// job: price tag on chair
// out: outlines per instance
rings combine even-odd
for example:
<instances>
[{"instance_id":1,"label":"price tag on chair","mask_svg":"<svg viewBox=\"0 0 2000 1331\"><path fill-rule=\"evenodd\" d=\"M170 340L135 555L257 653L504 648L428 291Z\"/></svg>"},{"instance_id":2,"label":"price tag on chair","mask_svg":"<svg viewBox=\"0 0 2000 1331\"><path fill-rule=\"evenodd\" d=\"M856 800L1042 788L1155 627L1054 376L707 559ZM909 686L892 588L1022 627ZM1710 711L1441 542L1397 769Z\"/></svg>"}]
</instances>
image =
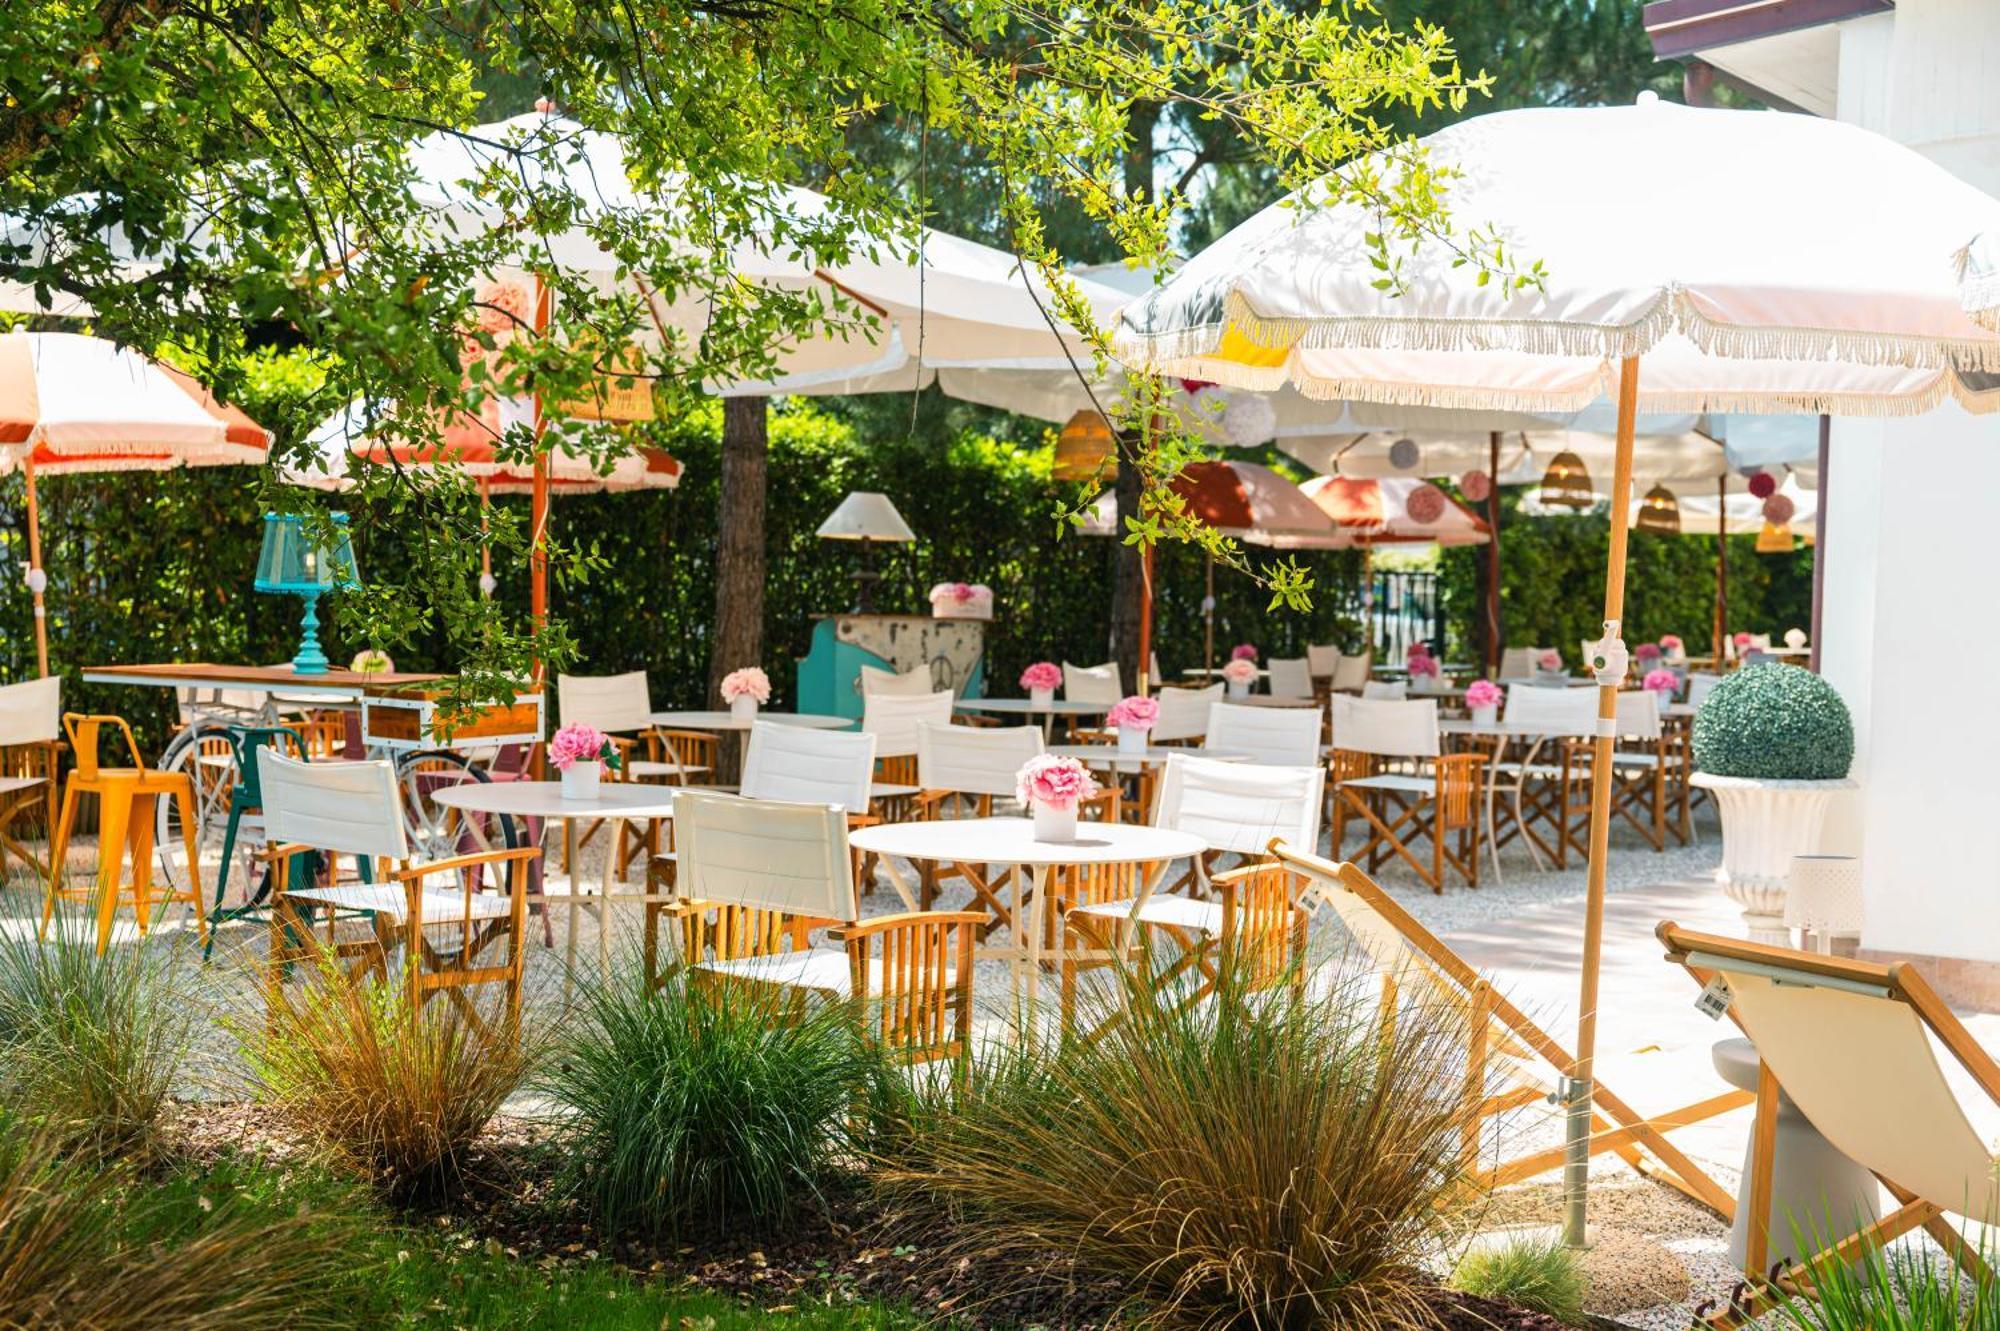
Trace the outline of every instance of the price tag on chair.
<instances>
[{"instance_id":1,"label":"price tag on chair","mask_svg":"<svg viewBox=\"0 0 2000 1331\"><path fill-rule=\"evenodd\" d=\"M1732 993L1725 976L1718 974L1709 981L1696 1000L1696 1009L1713 1020L1719 1020L1727 1013L1732 1001Z\"/></svg>"}]
</instances>

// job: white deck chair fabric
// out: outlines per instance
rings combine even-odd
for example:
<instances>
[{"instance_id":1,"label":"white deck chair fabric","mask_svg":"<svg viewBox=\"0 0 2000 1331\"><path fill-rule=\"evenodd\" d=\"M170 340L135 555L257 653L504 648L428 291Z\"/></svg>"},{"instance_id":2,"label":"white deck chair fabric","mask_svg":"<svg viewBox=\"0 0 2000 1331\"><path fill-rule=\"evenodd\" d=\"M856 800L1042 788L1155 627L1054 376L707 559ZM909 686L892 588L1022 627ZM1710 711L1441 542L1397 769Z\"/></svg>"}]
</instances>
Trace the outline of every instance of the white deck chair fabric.
<instances>
[{"instance_id":1,"label":"white deck chair fabric","mask_svg":"<svg viewBox=\"0 0 2000 1331\"><path fill-rule=\"evenodd\" d=\"M1313 645L1309 644L1306 649L1309 672L1314 678L1331 679L1335 673L1342 654L1337 645Z\"/></svg>"},{"instance_id":2,"label":"white deck chair fabric","mask_svg":"<svg viewBox=\"0 0 2000 1331\"><path fill-rule=\"evenodd\" d=\"M1524 680L1533 676L1537 669L1537 661L1540 654L1539 649L1528 647L1509 647L1504 649L1498 674L1500 680Z\"/></svg>"},{"instance_id":3,"label":"white deck chair fabric","mask_svg":"<svg viewBox=\"0 0 2000 1331\"><path fill-rule=\"evenodd\" d=\"M1310 698L1314 692L1309 659L1303 658L1272 658L1267 665L1270 694L1277 697Z\"/></svg>"},{"instance_id":4,"label":"white deck chair fabric","mask_svg":"<svg viewBox=\"0 0 2000 1331\"><path fill-rule=\"evenodd\" d=\"M1618 692L1616 712L1618 731L1621 738L1652 741L1661 737L1661 720L1658 694L1646 689L1628 689ZM1594 690L1575 690L1589 696L1594 694Z\"/></svg>"},{"instance_id":5,"label":"white deck chair fabric","mask_svg":"<svg viewBox=\"0 0 2000 1331\"><path fill-rule=\"evenodd\" d=\"M688 898L773 910L804 917L852 922L856 917L852 861L848 851L845 814L836 805L764 801L696 790L675 797L675 836L678 859L677 894Z\"/></svg>"},{"instance_id":6,"label":"white deck chair fabric","mask_svg":"<svg viewBox=\"0 0 2000 1331\"><path fill-rule=\"evenodd\" d=\"M1354 655L1342 655L1337 662L1335 671L1331 679L1331 688L1337 692L1360 692L1371 679L1373 660L1373 650Z\"/></svg>"},{"instance_id":7,"label":"white deck chair fabric","mask_svg":"<svg viewBox=\"0 0 2000 1331\"><path fill-rule=\"evenodd\" d=\"M1319 756L1320 714L1317 708L1297 707L1262 707L1220 702L1212 704L1203 749L1224 755L1240 755L1250 763L1283 767L1317 766Z\"/></svg>"},{"instance_id":8,"label":"white deck chair fabric","mask_svg":"<svg viewBox=\"0 0 2000 1331\"><path fill-rule=\"evenodd\" d=\"M1704 673L1690 673L1687 678L1687 702L1689 706L1699 709L1709 695L1723 680L1722 676Z\"/></svg>"},{"instance_id":9,"label":"white deck chair fabric","mask_svg":"<svg viewBox=\"0 0 2000 1331\"><path fill-rule=\"evenodd\" d=\"M1331 743L1335 749L1392 758L1435 758L1441 753L1436 700L1382 700L1336 696L1331 703Z\"/></svg>"},{"instance_id":10,"label":"white deck chair fabric","mask_svg":"<svg viewBox=\"0 0 2000 1331\"><path fill-rule=\"evenodd\" d=\"M1217 683L1197 689L1164 687L1153 696L1159 707L1159 714L1150 733L1151 743L1156 744L1200 738L1206 734L1211 707L1225 697L1225 685Z\"/></svg>"},{"instance_id":11,"label":"white deck chair fabric","mask_svg":"<svg viewBox=\"0 0 2000 1331\"><path fill-rule=\"evenodd\" d=\"M647 676L643 670L608 676L558 675L557 685L559 716L563 725L583 723L610 734L631 735L651 727L651 706Z\"/></svg>"},{"instance_id":12,"label":"white deck chair fabric","mask_svg":"<svg viewBox=\"0 0 2000 1331\"><path fill-rule=\"evenodd\" d=\"M1408 686L1405 680L1384 681L1378 680L1369 680L1362 686L1359 697L1366 699L1381 701L1404 701L1408 695Z\"/></svg>"},{"instance_id":13,"label":"white deck chair fabric","mask_svg":"<svg viewBox=\"0 0 2000 1331\"><path fill-rule=\"evenodd\" d=\"M402 810L400 789L392 763L382 760L314 764L288 757L267 744L255 750L267 837L275 843L299 843L325 852L404 861L411 856Z\"/></svg>"},{"instance_id":14,"label":"white deck chair fabric","mask_svg":"<svg viewBox=\"0 0 2000 1331\"><path fill-rule=\"evenodd\" d=\"M1065 662L1063 666L1064 680L1064 696L1067 701L1109 705L1118 703L1124 695L1117 664L1113 662L1091 667L1081 667Z\"/></svg>"},{"instance_id":15,"label":"white deck chair fabric","mask_svg":"<svg viewBox=\"0 0 2000 1331\"><path fill-rule=\"evenodd\" d=\"M1020 767L1044 751L1044 738L1038 725L987 728L920 723L917 741L918 783L923 789L1013 799Z\"/></svg>"},{"instance_id":16,"label":"white deck chair fabric","mask_svg":"<svg viewBox=\"0 0 2000 1331\"><path fill-rule=\"evenodd\" d=\"M1598 702L1596 689L1546 688L1516 681L1507 686L1504 719L1508 725L1551 736L1586 737L1595 734Z\"/></svg>"},{"instance_id":17,"label":"white deck chair fabric","mask_svg":"<svg viewBox=\"0 0 2000 1331\"><path fill-rule=\"evenodd\" d=\"M60 675L0 687L0 747L56 741L61 737Z\"/></svg>"},{"instance_id":18,"label":"white deck chair fabric","mask_svg":"<svg viewBox=\"0 0 2000 1331\"><path fill-rule=\"evenodd\" d=\"M902 674L863 664L859 673L862 696L927 696L937 690L930 666L926 663Z\"/></svg>"},{"instance_id":19,"label":"white deck chair fabric","mask_svg":"<svg viewBox=\"0 0 2000 1331\"><path fill-rule=\"evenodd\" d=\"M868 733L816 730L759 721L751 725L739 791L744 798L795 803L832 804L846 812L866 813L869 807L877 737Z\"/></svg>"},{"instance_id":20,"label":"white deck chair fabric","mask_svg":"<svg viewBox=\"0 0 2000 1331\"><path fill-rule=\"evenodd\" d=\"M876 756L880 758L912 755L917 752L918 726L926 724L947 725L951 722L954 698L949 689L917 696L872 695L864 699L862 731L876 737Z\"/></svg>"},{"instance_id":21,"label":"white deck chair fabric","mask_svg":"<svg viewBox=\"0 0 2000 1331\"><path fill-rule=\"evenodd\" d=\"M1317 845L1323 805L1324 768L1317 765L1294 767L1252 765L1176 754L1168 757L1154 813L1154 826L1199 835L1214 850L1247 855L1263 855L1274 837L1295 845Z\"/></svg>"}]
</instances>

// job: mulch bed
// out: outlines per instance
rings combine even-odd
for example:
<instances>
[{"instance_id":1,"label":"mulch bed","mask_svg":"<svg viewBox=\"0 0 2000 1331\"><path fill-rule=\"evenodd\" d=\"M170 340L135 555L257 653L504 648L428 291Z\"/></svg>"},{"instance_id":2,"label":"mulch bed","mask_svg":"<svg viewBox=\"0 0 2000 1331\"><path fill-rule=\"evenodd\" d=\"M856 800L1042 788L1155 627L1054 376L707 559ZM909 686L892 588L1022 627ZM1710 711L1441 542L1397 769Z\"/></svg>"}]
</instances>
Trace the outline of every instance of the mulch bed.
<instances>
[{"instance_id":1,"label":"mulch bed","mask_svg":"<svg viewBox=\"0 0 2000 1331\"><path fill-rule=\"evenodd\" d=\"M540 1265L602 1258L651 1279L732 1295L778 1312L807 1303L877 1301L901 1304L969 1328L1034 1326L1052 1331L1085 1331L1109 1324L1124 1291L1120 1282L1080 1280L1061 1253L1027 1248L946 1257L935 1245L919 1242L859 1190L832 1193L783 1232L722 1233L683 1243L607 1240L593 1228L583 1208L557 1190L557 1149L546 1124L502 1115L485 1132L465 1167L466 1181L447 1209L415 1209L409 1222L434 1231L441 1243L488 1247ZM279 1164L308 1158L297 1142L260 1105L183 1102L166 1115L164 1133L169 1154L200 1166L235 1152L260 1155ZM1542 1314L1440 1288L1433 1304L1444 1331L1564 1331L1562 1324Z\"/></svg>"}]
</instances>

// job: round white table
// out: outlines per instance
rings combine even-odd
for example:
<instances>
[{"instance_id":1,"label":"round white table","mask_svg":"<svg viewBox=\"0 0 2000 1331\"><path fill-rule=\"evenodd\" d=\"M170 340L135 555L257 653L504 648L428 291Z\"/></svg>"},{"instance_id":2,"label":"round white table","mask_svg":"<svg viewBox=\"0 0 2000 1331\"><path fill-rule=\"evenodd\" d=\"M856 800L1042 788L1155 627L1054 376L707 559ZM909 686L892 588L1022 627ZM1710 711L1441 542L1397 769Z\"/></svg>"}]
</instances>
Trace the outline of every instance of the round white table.
<instances>
[{"instance_id":1,"label":"round white table","mask_svg":"<svg viewBox=\"0 0 2000 1331\"><path fill-rule=\"evenodd\" d=\"M654 711L648 719L656 727L717 732L747 732L753 722L759 721L774 724L816 729L841 729L858 724L851 718L822 714L809 714L760 711L750 718L740 717L730 710Z\"/></svg>"},{"instance_id":2,"label":"round white table","mask_svg":"<svg viewBox=\"0 0 2000 1331\"><path fill-rule=\"evenodd\" d=\"M963 698L954 703L954 710L986 712L997 714L1046 716L1089 716L1106 714L1114 704L1110 703L1056 699L1044 704L1025 698Z\"/></svg>"},{"instance_id":3,"label":"round white table","mask_svg":"<svg viewBox=\"0 0 2000 1331\"><path fill-rule=\"evenodd\" d=\"M672 818L674 792L682 788L631 782L602 782L594 799L579 800L563 799L561 781L486 782L470 780L438 788L429 796L438 804L467 812L520 818L537 817L553 821L664 821ZM609 979L609 900L616 886L616 840L607 850L597 907L600 978ZM577 926L583 893L572 868L567 880L569 916L565 955L565 998L573 985ZM550 905L553 877L544 864L542 902ZM642 904L652 899L646 892L618 894L632 903ZM475 819L465 825L483 846L484 839Z\"/></svg>"},{"instance_id":4,"label":"round white table","mask_svg":"<svg viewBox=\"0 0 2000 1331\"><path fill-rule=\"evenodd\" d=\"M1011 904L987 901L1009 932L1009 947L980 949L986 955L1003 955L1013 963L1017 993L1024 982L1030 1011L1036 1000L1047 894L1041 890L1049 869L1070 866L1135 864L1149 866L1139 885L1139 898L1143 903L1168 863L1197 856L1208 849L1207 842L1191 833L1118 823L1079 822L1075 841L1037 841L1031 818L990 817L879 825L857 829L848 835L852 847L877 856L908 909L920 910L920 902L891 857L948 864L992 864L1009 866ZM1025 931L1019 926L1025 912L1034 912Z\"/></svg>"},{"instance_id":5,"label":"round white table","mask_svg":"<svg viewBox=\"0 0 2000 1331\"><path fill-rule=\"evenodd\" d=\"M1231 762L1247 761L1248 755L1233 753L1222 753L1187 747L1151 746L1135 752L1122 749L1114 744L1061 744L1048 746L1047 751L1052 756L1075 758L1089 766L1111 768L1127 775L1146 768L1163 766L1173 755Z\"/></svg>"}]
</instances>

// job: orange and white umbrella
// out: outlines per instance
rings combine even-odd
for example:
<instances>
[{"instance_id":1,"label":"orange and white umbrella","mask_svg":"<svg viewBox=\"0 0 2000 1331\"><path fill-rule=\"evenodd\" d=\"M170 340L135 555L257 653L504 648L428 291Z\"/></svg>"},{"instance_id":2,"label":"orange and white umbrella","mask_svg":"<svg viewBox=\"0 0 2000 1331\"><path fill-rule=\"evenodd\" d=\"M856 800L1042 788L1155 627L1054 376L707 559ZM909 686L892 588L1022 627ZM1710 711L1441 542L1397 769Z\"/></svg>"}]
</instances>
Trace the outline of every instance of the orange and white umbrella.
<instances>
[{"instance_id":1,"label":"orange and white umbrella","mask_svg":"<svg viewBox=\"0 0 2000 1331\"><path fill-rule=\"evenodd\" d=\"M1433 543L1445 546L1483 544L1491 538L1488 524L1428 481L1409 477L1369 478L1317 476L1299 487L1337 526L1345 544L1360 546Z\"/></svg>"},{"instance_id":2,"label":"orange and white umbrella","mask_svg":"<svg viewBox=\"0 0 2000 1331\"><path fill-rule=\"evenodd\" d=\"M28 585L33 593L38 667L44 677L48 672L44 574L41 563L37 475L167 470L193 466L262 464L267 456L271 436L241 411L219 401L192 377L109 341L74 333L17 333L0 334L0 476L20 468L26 480L29 547Z\"/></svg>"}]
</instances>

